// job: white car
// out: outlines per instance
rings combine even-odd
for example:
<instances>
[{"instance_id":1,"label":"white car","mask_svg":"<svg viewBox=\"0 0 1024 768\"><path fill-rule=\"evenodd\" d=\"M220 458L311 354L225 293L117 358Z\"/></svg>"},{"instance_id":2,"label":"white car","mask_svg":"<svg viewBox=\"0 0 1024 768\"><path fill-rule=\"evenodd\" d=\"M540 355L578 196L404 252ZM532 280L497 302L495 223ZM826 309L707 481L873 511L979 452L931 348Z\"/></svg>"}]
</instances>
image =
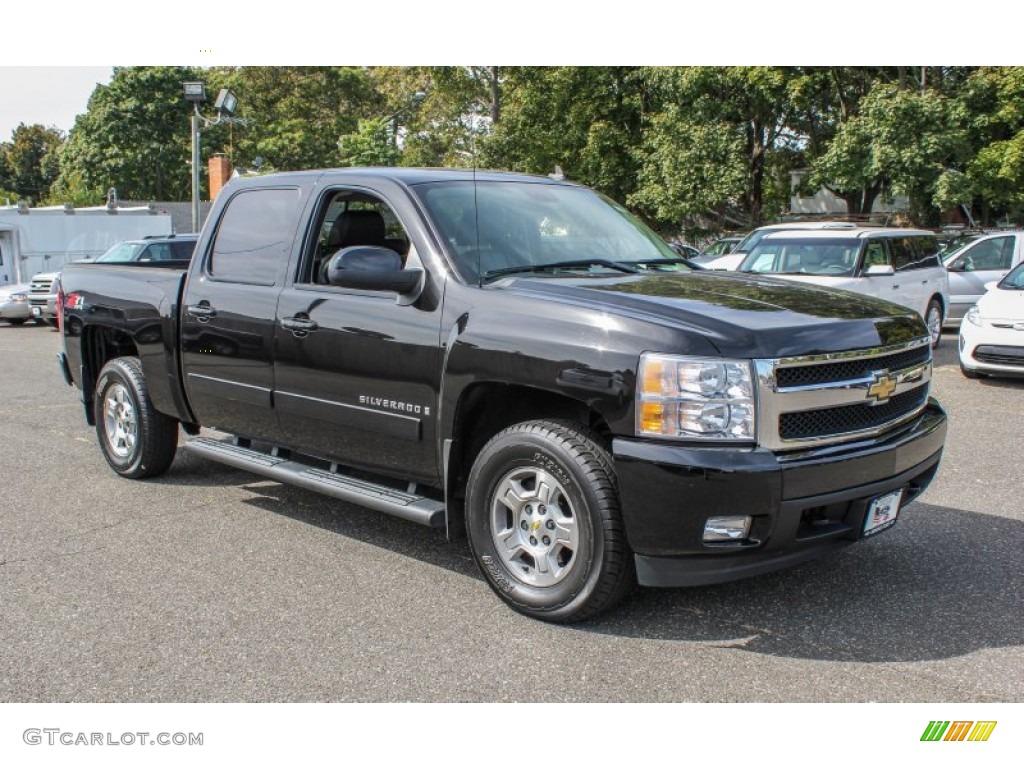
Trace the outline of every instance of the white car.
<instances>
[{"instance_id":1,"label":"white car","mask_svg":"<svg viewBox=\"0 0 1024 768\"><path fill-rule=\"evenodd\" d=\"M851 230L857 228L855 224L847 222L827 221L800 221L767 225L756 229L747 234L729 253L699 262L704 269L719 271L732 271L737 270L749 251L753 249L762 239L768 235L782 231L805 230Z\"/></svg>"},{"instance_id":2,"label":"white car","mask_svg":"<svg viewBox=\"0 0 1024 768\"><path fill-rule=\"evenodd\" d=\"M959 339L959 355L961 371L967 378L977 378L984 375L1024 375L1024 262L1009 272L1000 282L986 285L989 289L965 315L965 320L961 325Z\"/></svg>"},{"instance_id":3,"label":"white car","mask_svg":"<svg viewBox=\"0 0 1024 768\"><path fill-rule=\"evenodd\" d=\"M28 298L29 284L17 284L0 286L0 320L4 320L13 325L22 325L32 316Z\"/></svg>"},{"instance_id":4,"label":"white car","mask_svg":"<svg viewBox=\"0 0 1024 768\"><path fill-rule=\"evenodd\" d=\"M938 346L944 318L949 306L949 276L938 256L938 243L934 233L923 230L887 228L845 228L833 230L776 231L765 235L745 257L738 271L776 276L784 279L847 290L887 300L916 310L924 319L931 335L933 346Z\"/></svg>"},{"instance_id":5,"label":"white car","mask_svg":"<svg viewBox=\"0 0 1024 768\"><path fill-rule=\"evenodd\" d=\"M959 325L967 311L985 294L985 284L1001 280L1011 269L1024 260L1024 232L1007 232L986 235L979 237L943 258L949 274L950 292L950 305L946 320L948 324Z\"/></svg>"}]
</instances>

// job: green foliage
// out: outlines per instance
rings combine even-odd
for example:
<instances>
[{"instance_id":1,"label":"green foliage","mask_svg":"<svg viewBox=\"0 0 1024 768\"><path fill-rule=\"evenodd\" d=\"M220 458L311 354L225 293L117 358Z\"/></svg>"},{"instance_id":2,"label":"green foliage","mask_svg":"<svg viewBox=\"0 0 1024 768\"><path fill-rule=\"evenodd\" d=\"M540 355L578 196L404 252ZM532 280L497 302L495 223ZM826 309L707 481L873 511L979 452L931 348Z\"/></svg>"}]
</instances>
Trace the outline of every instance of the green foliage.
<instances>
[{"instance_id":1,"label":"green foliage","mask_svg":"<svg viewBox=\"0 0 1024 768\"><path fill-rule=\"evenodd\" d=\"M918 91L901 88L897 83L875 83L860 102L857 113L839 126L835 136L825 151L812 165L812 181L827 186L848 199L867 189L865 211L870 211L870 201L884 188L907 194L919 216L927 216L937 198L941 203L955 188L952 176L947 176L947 169L955 169L965 155L967 140L962 111L955 101L936 91Z\"/></svg>"},{"instance_id":2,"label":"green foliage","mask_svg":"<svg viewBox=\"0 0 1024 768\"><path fill-rule=\"evenodd\" d=\"M177 67L129 67L115 68L110 85L98 85L89 100L87 112L78 117L60 156L60 176L58 190L102 200L108 187L116 187L119 197L125 199L188 199L190 192L190 104L183 99L181 82L200 78L195 70Z\"/></svg>"},{"instance_id":3,"label":"green foliage","mask_svg":"<svg viewBox=\"0 0 1024 768\"><path fill-rule=\"evenodd\" d=\"M654 67L640 71L648 88L651 107L643 139L635 151L641 166L641 187L631 199L659 219L675 218L728 207L744 209L751 225L760 223L765 214L765 191L770 184L766 174L773 165L774 155L786 148L785 124L791 108L786 87L791 71L774 67Z\"/></svg>"},{"instance_id":4,"label":"green foliage","mask_svg":"<svg viewBox=\"0 0 1024 768\"><path fill-rule=\"evenodd\" d=\"M636 189L638 164L632 149L641 141L642 111L644 84L635 67L518 67L503 68L501 116L490 137L481 142L481 163L485 165L537 174L550 174L558 164L571 179L595 188L618 200L624 200Z\"/></svg>"},{"instance_id":5,"label":"green foliage","mask_svg":"<svg viewBox=\"0 0 1024 768\"><path fill-rule=\"evenodd\" d=\"M395 143L389 120L379 118L360 121L356 132L342 136L338 141L339 161L341 166L395 166L399 157L399 151Z\"/></svg>"},{"instance_id":6,"label":"green foliage","mask_svg":"<svg viewBox=\"0 0 1024 768\"><path fill-rule=\"evenodd\" d=\"M12 191L7 196L37 204L46 198L59 172L59 152L64 140L62 132L55 128L46 128L41 125L26 125L22 122L12 133L11 141L0 145L0 187Z\"/></svg>"},{"instance_id":7,"label":"green foliage","mask_svg":"<svg viewBox=\"0 0 1024 768\"><path fill-rule=\"evenodd\" d=\"M279 170L296 170L336 166L339 162L338 137L358 131L359 120L379 116L383 103L382 95L374 88L368 69L361 67L270 67L262 66L213 70L207 73L208 78L232 89L238 98L238 117L247 122L243 124L210 128L207 143L221 147L236 166L248 166L258 156Z\"/></svg>"},{"instance_id":8,"label":"green foliage","mask_svg":"<svg viewBox=\"0 0 1024 768\"><path fill-rule=\"evenodd\" d=\"M423 66L415 67L240 67L199 70L176 67L117 67L110 85L98 87L65 142L53 129L22 125L11 142L0 145L0 188L37 202L101 203L111 185L123 199L190 199L190 106L181 95L182 80L205 80L211 99L202 109L212 118L212 99L220 87L232 87L238 98L240 122L203 125L201 170L212 152L226 152L236 167L250 167L261 156L265 169L289 170L344 165L472 166L499 168L545 175L560 166L568 177L630 204L655 225L674 234L686 222L713 227L753 225L787 211L790 170L807 169L808 192L824 184L845 200L850 212L869 211L877 198L905 192L919 223L937 222L940 210L969 202L984 221L1024 209L1024 67L529 67Z\"/></svg>"}]
</instances>

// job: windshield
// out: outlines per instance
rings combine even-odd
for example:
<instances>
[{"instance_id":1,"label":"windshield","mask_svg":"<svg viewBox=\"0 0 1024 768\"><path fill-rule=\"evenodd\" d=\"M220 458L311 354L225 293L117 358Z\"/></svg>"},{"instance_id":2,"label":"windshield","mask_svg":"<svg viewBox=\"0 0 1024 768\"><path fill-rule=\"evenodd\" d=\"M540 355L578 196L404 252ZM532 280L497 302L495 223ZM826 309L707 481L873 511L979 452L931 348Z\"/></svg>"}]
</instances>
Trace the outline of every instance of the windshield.
<instances>
[{"instance_id":1,"label":"windshield","mask_svg":"<svg viewBox=\"0 0 1024 768\"><path fill-rule=\"evenodd\" d=\"M998 283L997 287L1006 290L1024 290L1024 261L1012 270Z\"/></svg>"},{"instance_id":2,"label":"windshield","mask_svg":"<svg viewBox=\"0 0 1024 768\"><path fill-rule=\"evenodd\" d=\"M461 181L427 183L414 187L441 232L447 249L461 274L472 282L514 272L542 271L555 265L605 276L620 270L614 265L624 265L638 269L657 268L687 269L686 265L673 250L652 231L617 204L585 188L526 182Z\"/></svg>"},{"instance_id":3,"label":"windshield","mask_svg":"<svg viewBox=\"0 0 1024 768\"><path fill-rule=\"evenodd\" d=\"M127 262L132 261L144 245L140 243L125 242L114 246L105 253L96 259L96 263Z\"/></svg>"},{"instance_id":4,"label":"windshield","mask_svg":"<svg viewBox=\"0 0 1024 768\"><path fill-rule=\"evenodd\" d=\"M769 274L798 274L840 276L853 275L861 242L854 238L816 238L774 237L763 240L748 253L739 267L739 271Z\"/></svg>"},{"instance_id":5,"label":"windshield","mask_svg":"<svg viewBox=\"0 0 1024 768\"><path fill-rule=\"evenodd\" d=\"M736 246L733 250L735 252L748 252L754 248L765 236L777 230L762 228L753 231L746 235Z\"/></svg>"}]
</instances>

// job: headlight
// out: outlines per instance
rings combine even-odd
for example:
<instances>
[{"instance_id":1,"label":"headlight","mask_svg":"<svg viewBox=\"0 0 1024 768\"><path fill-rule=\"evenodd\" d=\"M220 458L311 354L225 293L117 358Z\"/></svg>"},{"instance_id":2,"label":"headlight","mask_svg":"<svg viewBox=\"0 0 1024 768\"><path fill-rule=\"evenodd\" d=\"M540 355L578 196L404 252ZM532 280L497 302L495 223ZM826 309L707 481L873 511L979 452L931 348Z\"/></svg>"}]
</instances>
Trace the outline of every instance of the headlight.
<instances>
[{"instance_id":1,"label":"headlight","mask_svg":"<svg viewBox=\"0 0 1024 768\"><path fill-rule=\"evenodd\" d=\"M980 311L976 305L973 305L968 311L966 315L966 320L976 326L982 327L983 323Z\"/></svg>"},{"instance_id":2,"label":"headlight","mask_svg":"<svg viewBox=\"0 0 1024 768\"><path fill-rule=\"evenodd\" d=\"M754 440L756 412L750 361L686 357L645 353L640 358L637 394L637 431L638 435L705 440Z\"/></svg>"},{"instance_id":3,"label":"headlight","mask_svg":"<svg viewBox=\"0 0 1024 768\"><path fill-rule=\"evenodd\" d=\"M19 293L15 293L10 295L10 300L14 302L24 302L28 301L28 297L27 293L21 292Z\"/></svg>"}]
</instances>

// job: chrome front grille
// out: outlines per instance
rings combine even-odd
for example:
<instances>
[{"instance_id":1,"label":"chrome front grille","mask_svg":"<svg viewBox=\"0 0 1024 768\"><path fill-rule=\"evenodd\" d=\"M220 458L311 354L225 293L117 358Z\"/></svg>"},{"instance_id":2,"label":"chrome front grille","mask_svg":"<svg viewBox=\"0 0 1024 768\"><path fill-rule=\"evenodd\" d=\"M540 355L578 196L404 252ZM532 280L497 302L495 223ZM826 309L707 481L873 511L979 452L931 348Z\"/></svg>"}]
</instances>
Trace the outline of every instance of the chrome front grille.
<instances>
[{"instance_id":1,"label":"chrome front grille","mask_svg":"<svg viewBox=\"0 0 1024 768\"><path fill-rule=\"evenodd\" d=\"M930 386L932 363L929 339L924 338L903 344L866 350L773 360L754 360L759 402L758 431L760 445L775 450L789 450L837 443L881 434L913 418L926 406Z\"/></svg>"}]
</instances>

